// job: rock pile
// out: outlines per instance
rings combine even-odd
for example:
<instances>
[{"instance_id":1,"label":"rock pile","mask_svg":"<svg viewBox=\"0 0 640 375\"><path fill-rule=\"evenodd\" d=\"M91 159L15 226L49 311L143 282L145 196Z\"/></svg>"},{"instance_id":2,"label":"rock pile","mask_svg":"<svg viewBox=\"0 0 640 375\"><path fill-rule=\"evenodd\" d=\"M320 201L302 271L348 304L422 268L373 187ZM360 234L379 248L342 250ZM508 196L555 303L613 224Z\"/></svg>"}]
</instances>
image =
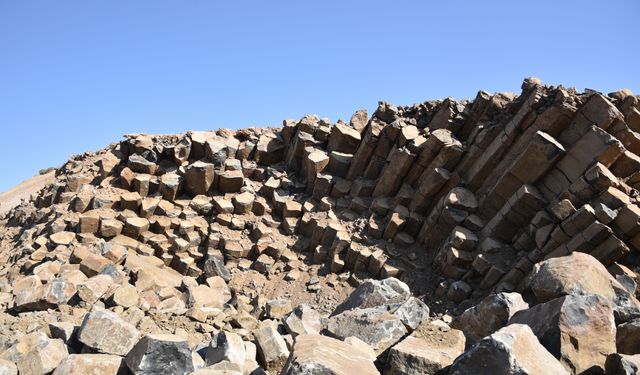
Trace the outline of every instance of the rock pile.
<instances>
[{"instance_id":1,"label":"rock pile","mask_svg":"<svg viewBox=\"0 0 640 375\"><path fill-rule=\"evenodd\" d=\"M134 134L98 152L74 156L56 172L56 181L8 212L0 224L0 374L354 374L532 374L635 373L640 363L640 302L636 300L640 244L640 98L623 89L610 94L544 85L535 79L525 79L521 94L479 92L473 100L446 99L402 107L382 102L371 116L363 109L344 122L305 116L299 120L285 120L281 128L205 131L156 136Z\"/></svg>"}]
</instances>

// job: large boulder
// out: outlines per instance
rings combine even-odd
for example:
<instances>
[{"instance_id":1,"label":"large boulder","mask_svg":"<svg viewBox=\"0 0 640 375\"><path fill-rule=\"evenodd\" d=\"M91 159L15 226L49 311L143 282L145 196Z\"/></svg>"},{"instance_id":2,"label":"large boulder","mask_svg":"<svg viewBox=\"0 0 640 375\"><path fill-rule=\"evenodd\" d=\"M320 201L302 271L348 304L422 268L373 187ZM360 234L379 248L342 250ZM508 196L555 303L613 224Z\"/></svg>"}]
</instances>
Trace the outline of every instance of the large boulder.
<instances>
[{"instance_id":1,"label":"large boulder","mask_svg":"<svg viewBox=\"0 0 640 375\"><path fill-rule=\"evenodd\" d=\"M143 337L132 349L125 358L125 362L128 368L135 374L153 375L158 374L170 374L181 375L188 374L194 371L192 354L186 341L182 338L175 335L161 334L150 334Z\"/></svg>"},{"instance_id":2,"label":"large boulder","mask_svg":"<svg viewBox=\"0 0 640 375\"><path fill-rule=\"evenodd\" d=\"M356 337L363 341L372 347L377 354L380 354L397 342L409 332L400 318L386 311L374 308L369 309L361 309L349 310L337 315L330 317L327 323L327 332L332 336L343 340L348 337Z\"/></svg>"},{"instance_id":3,"label":"large boulder","mask_svg":"<svg viewBox=\"0 0 640 375\"><path fill-rule=\"evenodd\" d=\"M639 373L640 367L640 354L632 355L628 355L616 353L608 355L605 365L605 374L618 375L635 375Z\"/></svg>"},{"instance_id":4,"label":"large boulder","mask_svg":"<svg viewBox=\"0 0 640 375\"><path fill-rule=\"evenodd\" d=\"M30 348L27 353L23 356L17 362L18 373L21 375L42 375L49 374L54 371L57 366L68 356L68 351L66 346L61 339L48 339L40 344Z\"/></svg>"},{"instance_id":5,"label":"large boulder","mask_svg":"<svg viewBox=\"0 0 640 375\"><path fill-rule=\"evenodd\" d=\"M350 296L333 311L332 315L337 315L345 311L355 309L362 309L380 307L386 310L395 310L410 298L410 290L406 283L392 277L383 280L378 280L370 279L366 280L351 293Z\"/></svg>"},{"instance_id":6,"label":"large boulder","mask_svg":"<svg viewBox=\"0 0 640 375\"><path fill-rule=\"evenodd\" d=\"M125 372L122 357L116 355L102 354L72 354L63 360L53 373L53 375L78 375L82 374L101 375L117 375Z\"/></svg>"},{"instance_id":7,"label":"large boulder","mask_svg":"<svg viewBox=\"0 0 640 375\"><path fill-rule=\"evenodd\" d=\"M611 301L614 310L619 321L626 321L632 316L640 315L640 302L621 284L616 280L598 260L591 255L579 252L575 252L568 256L548 259L535 265L526 281L526 289L532 293L538 302L546 302L567 295L599 295Z\"/></svg>"},{"instance_id":8,"label":"large boulder","mask_svg":"<svg viewBox=\"0 0 640 375\"><path fill-rule=\"evenodd\" d=\"M288 316L284 320L284 325L288 332L295 336L305 334L319 334L322 329L321 315L305 303L294 308Z\"/></svg>"},{"instance_id":9,"label":"large boulder","mask_svg":"<svg viewBox=\"0 0 640 375\"><path fill-rule=\"evenodd\" d=\"M510 324L516 323L528 325L544 347L557 358L569 370L574 373L581 373L586 370L599 368L603 370L607 355L616 351L616 328L612 309L608 300L600 296L594 295L584 295L576 296L568 295L518 312L510 319Z\"/></svg>"},{"instance_id":10,"label":"large boulder","mask_svg":"<svg viewBox=\"0 0 640 375\"><path fill-rule=\"evenodd\" d=\"M463 331L469 343L474 343L500 329L508 324L509 320L516 312L529 308L529 305L523 300L521 295L517 293L499 293L487 296L478 304L466 310L451 323L452 327Z\"/></svg>"},{"instance_id":11,"label":"large boulder","mask_svg":"<svg viewBox=\"0 0 640 375\"><path fill-rule=\"evenodd\" d=\"M424 322L410 335L390 349L387 364L385 375L411 375L434 374L452 364L455 359L465 351L465 337L461 331L448 327L445 322L437 321L431 322Z\"/></svg>"},{"instance_id":12,"label":"large boulder","mask_svg":"<svg viewBox=\"0 0 640 375\"><path fill-rule=\"evenodd\" d=\"M295 341L291 355L288 360L283 369L280 375L350 375L356 373L360 375L375 375L379 373L374 364L370 354L356 346L351 345L345 342L328 337L314 334L304 334L298 336Z\"/></svg>"},{"instance_id":13,"label":"large boulder","mask_svg":"<svg viewBox=\"0 0 640 375\"><path fill-rule=\"evenodd\" d=\"M123 356L127 354L134 346L138 341L140 335L138 330L134 326L120 318L117 314L104 310L94 310L86 315L79 329L78 336L78 340L85 345L99 353L112 354Z\"/></svg>"},{"instance_id":14,"label":"large boulder","mask_svg":"<svg viewBox=\"0 0 640 375\"><path fill-rule=\"evenodd\" d=\"M519 324L514 324L503 328L489 336L482 339L454 361L450 368L449 375L466 375L470 374L479 375L493 375L497 374L512 375L539 375L544 374L565 375L569 374L556 358L543 347L528 326Z\"/></svg>"},{"instance_id":15,"label":"large boulder","mask_svg":"<svg viewBox=\"0 0 640 375\"><path fill-rule=\"evenodd\" d=\"M263 367L268 371L277 372L282 369L290 354L285 340L272 325L266 325L265 326L253 332L258 350L258 357Z\"/></svg>"}]
</instances>

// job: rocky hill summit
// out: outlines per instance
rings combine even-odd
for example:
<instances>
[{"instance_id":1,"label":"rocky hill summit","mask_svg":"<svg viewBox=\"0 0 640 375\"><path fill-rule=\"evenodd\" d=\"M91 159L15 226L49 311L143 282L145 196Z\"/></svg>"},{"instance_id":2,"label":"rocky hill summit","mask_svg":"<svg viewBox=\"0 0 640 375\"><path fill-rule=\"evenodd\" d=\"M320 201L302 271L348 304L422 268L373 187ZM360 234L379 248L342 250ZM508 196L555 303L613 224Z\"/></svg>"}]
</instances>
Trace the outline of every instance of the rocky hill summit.
<instances>
[{"instance_id":1,"label":"rocky hill summit","mask_svg":"<svg viewBox=\"0 0 640 375\"><path fill-rule=\"evenodd\" d=\"M348 123L311 116L284 121L282 127L189 132L175 135L132 134L102 150L75 156L55 171L55 181L7 212L0 220L0 375L138 374L336 374L635 374L640 365L640 303L637 298L640 242L640 98L625 89L608 94L549 86L531 77L523 82L521 94L479 92L473 100L443 99L403 107L381 101L373 115L357 110Z\"/></svg>"}]
</instances>

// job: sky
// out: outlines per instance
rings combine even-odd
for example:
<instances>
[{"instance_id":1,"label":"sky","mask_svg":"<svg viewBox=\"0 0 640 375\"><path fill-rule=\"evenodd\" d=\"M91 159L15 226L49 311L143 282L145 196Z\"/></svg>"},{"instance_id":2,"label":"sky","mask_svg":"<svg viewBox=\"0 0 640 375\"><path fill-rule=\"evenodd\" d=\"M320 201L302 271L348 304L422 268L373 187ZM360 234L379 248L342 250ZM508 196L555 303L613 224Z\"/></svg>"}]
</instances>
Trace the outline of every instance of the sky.
<instances>
[{"instance_id":1,"label":"sky","mask_svg":"<svg viewBox=\"0 0 640 375\"><path fill-rule=\"evenodd\" d=\"M595 89L607 93L624 87L640 94L640 49L638 45L640 6L639 0L537 0L533 2L506 0L399 1L310 1L118 0L102 1L0 0L0 191L5 191L46 167L62 165L70 155L105 147L128 133L176 133L192 130L278 125L284 120L314 113L332 120L347 119L359 108L374 110L380 99L401 105L448 97L473 98L478 90L519 92L523 77L534 76L549 84Z\"/></svg>"}]
</instances>

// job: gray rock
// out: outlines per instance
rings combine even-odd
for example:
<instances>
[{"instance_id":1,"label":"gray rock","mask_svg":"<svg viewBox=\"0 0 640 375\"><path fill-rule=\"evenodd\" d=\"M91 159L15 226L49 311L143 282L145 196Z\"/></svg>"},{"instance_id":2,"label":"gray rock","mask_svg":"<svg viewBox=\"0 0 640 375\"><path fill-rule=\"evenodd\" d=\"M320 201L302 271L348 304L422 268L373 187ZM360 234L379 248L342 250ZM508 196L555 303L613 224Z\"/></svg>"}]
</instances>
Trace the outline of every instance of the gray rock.
<instances>
[{"instance_id":1,"label":"gray rock","mask_svg":"<svg viewBox=\"0 0 640 375\"><path fill-rule=\"evenodd\" d=\"M281 370L290 354L285 340L272 325L267 325L253 332L256 342L258 353L259 361L266 370L272 372L277 372Z\"/></svg>"},{"instance_id":2,"label":"gray rock","mask_svg":"<svg viewBox=\"0 0 640 375\"><path fill-rule=\"evenodd\" d=\"M605 366L605 373L615 375L633 375L637 374L640 369L640 354L631 355L627 355L618 353L611 353L607 358Z\"/></svg>"},{"instance_id":3,"label":"gray rock","mask_svg":"<svg viewBox=\"0 0 640 375\"><path fill-rule=\"evenodd\" d=\"M138 341L139 337L139 331L132 325L128 323L112 312L104 310L94 310L86 315L80 327L78 334L78 340L88 347L100 353L113 354L124 356L131 350Z\"/></svg>"},{"instance_id":4,"label":"gray rock","mask_svg":"<svg viewBox=\"0 0 640 375\"><path fill-rule=\"evenodd\" d=\"M327 325L327 331L332 336L343 340L348 337L353 336L358 338L372 347L378 355L393 345L408 333L401 319L388 312L379 309L373 308L371 309L359 309L346 311L340 314L329 318Z\"/></svg>"},{"instance_id":5,"label":"gray rock","mask_svg":"<svg viewBox=\"0 0 640 375\"><path fill-rule=\"evenodd\" d=\"M219 362L228 361L237 364L242 368L242 367L247 359L247 354L245 349L245 345L241 337L237 334L230 332L219 332L213 336L207 351L205 360L208 367Z\"/></svg>"},{"instance_id":6,"label":"gray rock","mask_svg":"<svg viewBox=\"0 0 640 375\"><path fill-rule=\"evenodd\" d=\"M188 374L194 371L192 354L186 341L176 335L156 334L150 334L143 337L134 347L125 358L125 362L128 368L135 374L170 374L181 375Z\"/></svg>"},{"instance_id":7,"label":"gray rock","mask_svg":"<svg viewBox=\"0 0 640 375\"><path fill-rule=\"evenodd\" d=\"M288 332L295 336L303 334L319 334L322 329L321 315L305 303L294 308L290 314L284 319L284 325Z\"/></svg>"},{"instance_id":8,"label":"gray rock","mask_svg":"<svg viewBox=\"0 0 640 375\"><path fill-rule=\"evenodd\" d=\"M454 361L450 368L449 375L465 375L469 374L480 375L493 375L497 374L512 375L535 375L544 374L565 375L569 374L556 358L547 351L541 344L528 326L519 324L514 324L503 328L491 335L482 339Z\"/></svg>"},{"instance_id":9,"label":"gray rock","mask_svg":"<svg viewBox=\"0 0 640 375\"><path fill-rule=\"evenodd\" d=\"M378 307L391 311L395 311L398 307L409 299L410 295L410 289L404 282L392 277L382 280L367 279L355 289L346 300L335 309L332 315L337 315L345 311L355 309L362 309Z\"/></svg>"},{"instance_id":10,"label":"gray rock","mask_svg":"<svg viewBox=\"0 0 640 375\"><path fill-rule=\"evenodd\" d=\"M360 375L375 375L379 374L369 353L347 343L339 340L324 336L311 334L304 334L297 337L290 357L285 366L280 374L285 375L350 375L356 373Z\"/></svg>"},{"instance_id":11,"label":"gray rock","mask_svg":"<svg viewBox=\"0 0 640 375\"><path fill-rule=\"evenodd\" d=\"M393 314L401 320L409 330L413 330L417 328L420 324L422 322L429 317L429 309L425 303L418 299L414 297L410 297L407 301L400 306Z\"/></svg>"},{"instance_id":12,"label":"gray rock","mask_svg":"<svg viewBox=\"0 0 640 375\"><path fill-rule=\"evenodd\" d=\"M225 265L223 261L216 257L212 256L205 261L204 268L205 275L208 279L208 277L219 276L227 282L231 281L231 275L229 271Z\"/></svg>"},{"instance_id":13,"label":"gray rock","mask_svg":"<svg viewBox=\"0 0 640 375\"><path fill-rule=\"evenodd\" d=\"M451 326L464 332L469 343L474 343L486 336L487 336L508 324L509 320L516 312L529 308L529 305L523 300L521 295L517 293L500 293L487 296L478 304L466 310L452 322Z\"/></svg>"}]
</instances>

